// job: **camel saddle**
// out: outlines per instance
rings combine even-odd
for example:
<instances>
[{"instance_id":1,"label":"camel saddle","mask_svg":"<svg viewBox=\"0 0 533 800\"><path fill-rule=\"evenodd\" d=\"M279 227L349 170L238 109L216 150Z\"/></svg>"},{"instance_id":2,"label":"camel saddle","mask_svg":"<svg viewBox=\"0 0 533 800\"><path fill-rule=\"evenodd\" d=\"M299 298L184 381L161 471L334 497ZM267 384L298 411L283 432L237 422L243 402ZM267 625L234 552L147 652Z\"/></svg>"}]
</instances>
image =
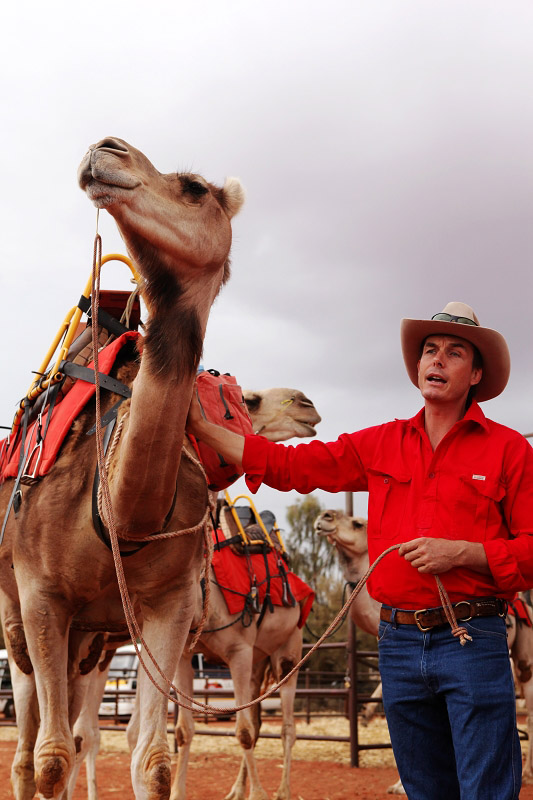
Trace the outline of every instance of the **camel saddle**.
<instances>
[{"instance_id":1,"label":"camel saddle","mask_svg":"<svg viewBox=\"0 0 533 800\"><path fill-rule=\"evenodd\" d=\"M528 607L524 599L517 595L508 605L508 614L515 617L518 623L526 625L528 627L533 627L530 609L528 612Z\"/></svg>"},{"instance_id":2,"label":"camel saddle","mask_svg":"<svg viewBox=\"0 0 533 800\"><path fill-rule=\"evenodd\" d=\"M314 590L292 572L286 569L279 553L269 547L267 552L262 553L248 554L244 557L233 551L231 547L216 547L223 535L222 530L214 530L213 535L215 546L212 563L216 581L223 595L230 614L242 613L251 604L251 612L259 614L258 627L266 609L269 607L300 604L300 615L297 627L303 627L311 610L315 595ZM294 602L287 603L287 585Z\"/></svg>"},{"instance_id":3,"label":"camel saddle","mask_svg":"<svg viewBox=\"0 0 533 800\"><path fill-rule=\"evenodd\" d=\"M21 483L33 483L46 475L54 464L62 444L74 421L95 392L94 377L94 362L90 361L86 367L72 366L67 361L61 369L74 378L73 385L65 396L57 398L56 402L43 409L43 422L39 419L28 425L25 436L24 451L26 462ZM242 392L234 377L213 371L201 371L197 377L198 396L205 415L211 421L243 434L254 432L243 398ZM99 352L99 371L102 388L121 394L123 398L131 395L131 390L109 376L119 352L129 342L135 341L141 352L143 338L139 332L131 330L122 334ZM222 457L206 445L193 441L207 474L210 489L226 488L242 474L242 469L226 463ZM20 471L22 435L18 435L0 441L0 483L11 477L16 478ZM109 421L104 414L103 426ZM95 426L86 432L92 435ZM32 479L25 480L26 475Z\"/></svg>"},{"instance_id":4,"label":"camel saddle","mask_svg":"<svg viewBox=\"0 0 533 800\"><path fill-rule=\"evenodd\" d=\"M270 548L270 544L267 540L265 534L257 520L253 508L246 506L234 506L224 505L219 508L219 524L224 536L218 547L229 546L236 555L259 554ZM279 537L274 514L266 509L259 514L262 523L275 549L286 558L283 545ZM245 531L249 543L244 542L232 511L232 507L240 522L240 525Z\"/></svg>"}]
</instances>

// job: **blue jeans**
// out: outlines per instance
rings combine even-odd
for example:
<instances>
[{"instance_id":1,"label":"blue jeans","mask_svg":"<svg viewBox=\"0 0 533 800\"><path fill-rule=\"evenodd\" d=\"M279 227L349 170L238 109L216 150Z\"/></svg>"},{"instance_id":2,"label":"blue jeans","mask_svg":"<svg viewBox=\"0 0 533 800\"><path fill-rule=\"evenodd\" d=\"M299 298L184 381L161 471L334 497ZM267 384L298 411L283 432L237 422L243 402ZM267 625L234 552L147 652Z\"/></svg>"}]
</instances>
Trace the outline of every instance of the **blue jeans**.
<instances>
[{"instance_id":1,"label":"blue jeans","mask_svg":"<svg viewBox=\"0 0 533 800\"><path fill-rule=\"evenodd\" d=\"M422 632L415 626L381 622L379 630L379 666L383 687L383 703L398 769L409 800L518 800L521 783L521 752L516 725L515 692L511 673L504 618L495 617L475 618L464 624L473 640L462 647L447 625Z\"/></svg>"}]
</instances>

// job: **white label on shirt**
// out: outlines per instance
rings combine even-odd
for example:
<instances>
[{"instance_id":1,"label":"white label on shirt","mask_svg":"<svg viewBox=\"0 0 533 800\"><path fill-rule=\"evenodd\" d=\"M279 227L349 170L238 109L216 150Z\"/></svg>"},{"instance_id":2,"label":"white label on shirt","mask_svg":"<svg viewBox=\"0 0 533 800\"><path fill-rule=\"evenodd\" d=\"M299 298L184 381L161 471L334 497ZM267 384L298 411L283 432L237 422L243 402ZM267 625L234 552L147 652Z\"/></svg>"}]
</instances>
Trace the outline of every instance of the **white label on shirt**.
<instances>
[{"instance_id":1,"label":"white label on shirt","mask_svg":"<svg viewBox=\"0 0 533 800\"><path fill-rule=\"evenodd\" d=\"M483 475L473 474L471 479L484 481L486 478L487 477Z\"/></svg>"}]
</instances>

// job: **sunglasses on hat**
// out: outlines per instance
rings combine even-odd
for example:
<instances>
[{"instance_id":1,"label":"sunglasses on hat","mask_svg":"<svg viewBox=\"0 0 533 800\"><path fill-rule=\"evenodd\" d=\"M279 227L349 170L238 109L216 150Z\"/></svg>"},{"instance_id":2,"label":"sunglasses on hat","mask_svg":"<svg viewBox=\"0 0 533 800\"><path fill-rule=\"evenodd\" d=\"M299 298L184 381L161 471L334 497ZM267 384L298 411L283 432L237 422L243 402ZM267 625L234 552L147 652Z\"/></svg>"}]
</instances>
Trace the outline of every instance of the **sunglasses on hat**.
<instances>
[{"instance_id":1,"label":"sunglasses on hat","mask_svg":"<svg viewBox=\"0 0 533 800\"><path fill-rule=\"evenodd\" d=\"M444 312L441 312L436 314L432 317L432 321L437 321L456 322L462 324L477 326L477 323L473 320L465 317L452 315Z\"/></svg>"}]
</instances>

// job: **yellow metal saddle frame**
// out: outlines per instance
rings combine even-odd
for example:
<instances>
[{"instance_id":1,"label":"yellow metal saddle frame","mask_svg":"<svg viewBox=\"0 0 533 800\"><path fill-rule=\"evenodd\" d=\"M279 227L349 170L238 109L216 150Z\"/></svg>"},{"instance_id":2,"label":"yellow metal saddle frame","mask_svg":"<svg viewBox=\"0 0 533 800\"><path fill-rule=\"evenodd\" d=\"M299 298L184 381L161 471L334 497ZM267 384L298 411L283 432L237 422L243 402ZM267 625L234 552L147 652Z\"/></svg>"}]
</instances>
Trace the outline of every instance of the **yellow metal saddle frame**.
<instances>
[{"instance_id":1,"label":"yellow metal saddle frame","mask_svg":"<svg viewBox=\"0 0 533 800\"><path fill-rule=\"evenodd\" d=\"M243 494L236 496L232 501L227 491L225 491L224 496L227 504L226 509L230 512L233 522L237 529L239 535L244 546L263 545L266 541L270 548L278 550L282 555L286 553L286 549L284 543L281 533L276 522L272 531L276 538L279 546L277 548L272 537L268 532L263 521L252 500L249 496ZM236 504L238 500L245 500L249 505L256 523L262 531L264 538L258 539L253 539L248 536L235 508Z\"/></svg>"},{"instance_id":2,"label":"yellow metal saddle frame","mask_svg":"<svg viewBox=\"0 0 533 800\"><path fill-rule=\"evenodd\" d=\"M20 425L24 410L28 403L31 405L39 395L46 391L48 387L63 380L64 375L59 368L62 361L66 359L70 347L74 339L83 311L78 305L70 309L66 315L52 343L36 373L36 377L32 382L25 396L20 403L13 421L12 434L16 433ZM141 279L131 260L122 254L109 254L101 258L101 265L113 260L120 261L127 265L132 274L133 280L139 287ZM86 300L90 299L92 284L92 274L88 280L82 295ZM49 368L58 348L60 348L53 365Z\"/></svg>"}]
</instances>

